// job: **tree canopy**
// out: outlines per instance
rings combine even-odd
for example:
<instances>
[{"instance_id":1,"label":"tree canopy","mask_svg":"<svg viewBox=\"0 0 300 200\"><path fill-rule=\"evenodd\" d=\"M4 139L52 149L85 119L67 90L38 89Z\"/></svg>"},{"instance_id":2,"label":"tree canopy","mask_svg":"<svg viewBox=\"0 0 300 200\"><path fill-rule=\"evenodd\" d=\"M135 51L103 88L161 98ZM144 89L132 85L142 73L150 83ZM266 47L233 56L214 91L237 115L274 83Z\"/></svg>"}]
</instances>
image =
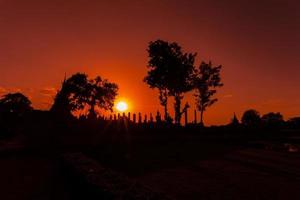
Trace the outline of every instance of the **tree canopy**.
<instances>
[{"instance_id":1,"label":"tree canopy","mask_svg":"<svg viewBox=\"0 0 300 200\"><path fill-rule=\"evenodd\" d=\"M114 101L118 90L118 86L114 83L112 83L105 79L103 80L99 75L94 79L88 79L87 75L83 73L76 73L66 80L63 81L61 90L57 94L53 105L51 110L56 113L61 114L64 116L70 116L71 112L81 110L88 107L89 109L89 116L95 117L97 115L95 111L96 106L100 108L100 109L111 110L114 104Z\"/></svg>"},{"instance_id":2,"label":"tree canopy","mask_svg":"<svg viewBox=\"0 0 300 200\"><path fill-rule=\"evenodd\" d=\"M160 93L159 97L161 105L163 105L165 109L165 117L168 116L167 109L168 96L173 96L175 99L174 110L175 108L175 122L180 124L181 111L180 107L182 98L183 98L183 93L192 90L191 77L193 70L195 58L196 54L188 53L183 53L181 46L174 42L170 43L166 41L161 40L157 40L149 43L148 52L149 57L148 66L148 73L144 80L151 88L157 88Z\"/></svg>"},{"instance_id":3,"label":"tree canopy","mask_svg":"<svg viewBox=\"0 0 300 200\"><path fill-rule=\"evenodd\" d=\"M283 116L281 113L277 112L278 113L271 112L270 113L264 114L261 119L263 123L267 126L276 127L282 125L284 121Z\"/></svg>"},{"instance_id":4,"label":"tree canopy","mask_svg":"<svg viewBox=\"0 0 300 200\"><path fill-rule=\"evenodd\" d=\"M252 109L245 111L242 117L242 121L243 125L248 126L256 127L257 126L260 124L261 120L259 112L253 109Z\"/></svg>"},{"instance_id":5,"label":"tree canopy","mask_svg":"<svg viewBox=\"0 0 300 200\"><path fill-rule=\"evenodd\" d=\"M31 103L31 102L26 96L21 93L17 92L19 93L9 93L3 96L0 100L0 112L3 113L9 113L17 116L21 116L26 113L32 110Z\"/></svg>"},{"instance_id":6,"label":"tree canopy","mask_svg":"<svg viewBox=\"0 0 300 200\"><path fill-rule=\"evenodd\" d=\"M105 79L103 81L100 76L98 76L94 79L89 80L88 84L87 93L86 104L90 107L89 114L90 117L95 117L96 115L95 108L96 106L102 109L112 111L114 104L115 97L117 96L118 86L114 83L112 83Z\"/></svg>"}]
</instances>

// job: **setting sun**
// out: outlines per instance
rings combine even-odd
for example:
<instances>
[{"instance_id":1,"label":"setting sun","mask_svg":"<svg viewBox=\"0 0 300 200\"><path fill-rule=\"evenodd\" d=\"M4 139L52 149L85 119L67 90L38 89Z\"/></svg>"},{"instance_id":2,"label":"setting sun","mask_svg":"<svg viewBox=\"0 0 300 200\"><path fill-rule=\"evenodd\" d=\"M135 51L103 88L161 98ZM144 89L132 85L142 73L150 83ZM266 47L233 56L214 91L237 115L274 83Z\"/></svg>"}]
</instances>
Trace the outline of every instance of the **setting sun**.
<instances>
[{"instance_id":1,"label":"setting sun","mask_svg":"<svg viewBox=\"0 0 300 200\"><path fill-rule=\"evenodd\" d=\"M116 105L116 109L121 112L123 112L127 110L128 108L128 107L127 103L123 101L119 101Z\"/></svg>"}]
</instances>

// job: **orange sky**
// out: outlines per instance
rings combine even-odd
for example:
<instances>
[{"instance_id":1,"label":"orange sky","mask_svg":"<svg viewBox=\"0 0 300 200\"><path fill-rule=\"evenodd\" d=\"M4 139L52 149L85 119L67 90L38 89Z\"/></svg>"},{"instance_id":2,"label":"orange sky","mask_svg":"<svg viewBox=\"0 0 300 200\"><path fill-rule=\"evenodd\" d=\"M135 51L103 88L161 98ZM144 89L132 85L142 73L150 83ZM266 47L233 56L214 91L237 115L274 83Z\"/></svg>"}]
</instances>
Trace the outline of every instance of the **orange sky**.
<instances>
[{"instance_id":1,"label":"orange sky","mask_svg":"<svg viewBox=\"0 0 300 200\"><path fill-rule=\"evenodd\" d=\"M207 61L211 59L216 65L223 64L222 78L225 85L217 94L219 101L206 112L205 119L206 124L227 124L235 111L239 118L245 109L252 108L259 110L262 114L271 111L279 111L283 113L286 119L300 114L300 81L299 77L300 71L299 63L300 59L300 4L295 0L266 0L240 1L234 0L227 3L223 1L179 0L117 0L113 1L79 0L0 0L0 94L9 91L21 91L30 97L35 108L42 109L48 109L53 99L53 95L59 86L65 74L70 75L76 72L87 72L91 77L99 75L119 84L120 90L120 97L128 99L131 105L131 111L147 113L162 109L159 104L157 91L149 89L147 85L142 82L147 70L147 54L146 49L149 41L159 39L178 42L186 51L197 52L197 65L203 60ZM186 100L193 106L194 102L191 92Z\"/></svg>"}]
</instances>

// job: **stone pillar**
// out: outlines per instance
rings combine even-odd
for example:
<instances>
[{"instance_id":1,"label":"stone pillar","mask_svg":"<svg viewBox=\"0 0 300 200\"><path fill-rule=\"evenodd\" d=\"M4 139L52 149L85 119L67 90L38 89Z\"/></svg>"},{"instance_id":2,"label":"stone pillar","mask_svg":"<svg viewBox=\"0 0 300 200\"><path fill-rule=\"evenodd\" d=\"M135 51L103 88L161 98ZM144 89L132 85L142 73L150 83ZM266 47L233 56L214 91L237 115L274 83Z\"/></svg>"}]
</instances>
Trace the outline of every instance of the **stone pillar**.
<instances>
[{"instance_id":1,"label":"stone pillar","mask_svg":"<svg viewBox=\"0 0 300 200\"><path fill-rule=\"evenodd\" d=\"M142 123L142 117L140 111L138 114L138 123Z\"/></svg>"},{"instance_id":2,"label":"stone pillar","mask_svg":"<svg viewBox=\"0 0 300 200\"><path fill-rule=\"evenodd\" d=\"M157 111L156 118L156 123L161 123L161 115L159 111Z\"/></svg>"},{"instance_id":3,"label":"stone pillar","mask_svg":"<svg viewBox=\"0 0 300 200\"><path fill-rule=\"evenodd\" d=\"M131 119L131 114L132 113L128 112L128 121L132 120Z\"/></svg>"},{"instance_id":4,"label":"stone pillar","mask_svg":"<svg viewBox=\"0 0 300 200\"><path fill-rule=\"evenodd\" d=\"M153 123L153 117L151 112L150 115L150 123Z\"/></svg>"},{"instance_id":5,"label":"stone pillar","mask_svg":"<svg viewBox=\"0 0 300 200\"><path fill-rule=\"evenodd\" d=\"M133 117L133 123L136 123L136 114L134 112Z\"/></svg>"}]
</instances>

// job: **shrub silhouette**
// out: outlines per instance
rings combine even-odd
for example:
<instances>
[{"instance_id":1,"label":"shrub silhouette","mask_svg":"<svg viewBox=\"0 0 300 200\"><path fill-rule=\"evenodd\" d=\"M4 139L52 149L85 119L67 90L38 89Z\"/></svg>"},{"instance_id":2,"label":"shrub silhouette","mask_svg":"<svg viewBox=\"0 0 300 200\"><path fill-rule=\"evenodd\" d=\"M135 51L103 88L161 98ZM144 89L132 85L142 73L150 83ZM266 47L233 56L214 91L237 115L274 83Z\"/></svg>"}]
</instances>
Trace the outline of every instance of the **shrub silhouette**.
<instances>
[{"instance_id":1,"label":"shrub silhouette","mask_svg":"<svg viewBox=\"0 0 300 200\"><path fill-rule=\"evenodd\" d=\"M252 109L245 111L242 117L242 124L249 127L256 127L260 124L261 120L259 112L253 109Z\"/></svg>"},{"instance_id":2,"label":"shrub silhouette","mask_svg":"<svg viewBox=\"0 0 300 200\"><path fill-rule=\"evenodd\" d=\"M15 134L21 129L21 122L25 122L24 121L28 115L27 114L32 111L31 102L28 98L21 93L9 93L5 95L0 99L0 126L1 124L0 131L0 137L4 137L11 136Z\"/></svg>"},{"instance_id":3,"label":"shrub silhouette","mask_svg":"<svg viewBox=\"0 0 300 200\"><path fill-rule=\"evenodd\" d=\"M12 115L21 117L22 116L28 112L32 110L31 103L31 102L26 96L21 93L9 93L5 95L0 99L0 113L3 114L10 114Z\"/></svg>"},{"instance_id":4,"label":"shrub silhouette","mask_svg":"<svg viewBox=\"0 0 300 200\"><path fill-rule=\"evenodd\" d=\"M273 127L275 128L283 124L284 122L282 114L278 112L278 113L271 112L269 113L268 113L262 116L262 121L265 125L269 127Z\"/></svg>"},{"instance_id":5,"label":"shrub silhouette","mask_svg":"<svg viewBox=\"0 0 300 200\"><path fill-rule=\"evenodd\" d=\"M290 127L296 128L300 128L300 117L294 117L290 119L286 122L288 123Z\"/></svg>"}]
</instances>

